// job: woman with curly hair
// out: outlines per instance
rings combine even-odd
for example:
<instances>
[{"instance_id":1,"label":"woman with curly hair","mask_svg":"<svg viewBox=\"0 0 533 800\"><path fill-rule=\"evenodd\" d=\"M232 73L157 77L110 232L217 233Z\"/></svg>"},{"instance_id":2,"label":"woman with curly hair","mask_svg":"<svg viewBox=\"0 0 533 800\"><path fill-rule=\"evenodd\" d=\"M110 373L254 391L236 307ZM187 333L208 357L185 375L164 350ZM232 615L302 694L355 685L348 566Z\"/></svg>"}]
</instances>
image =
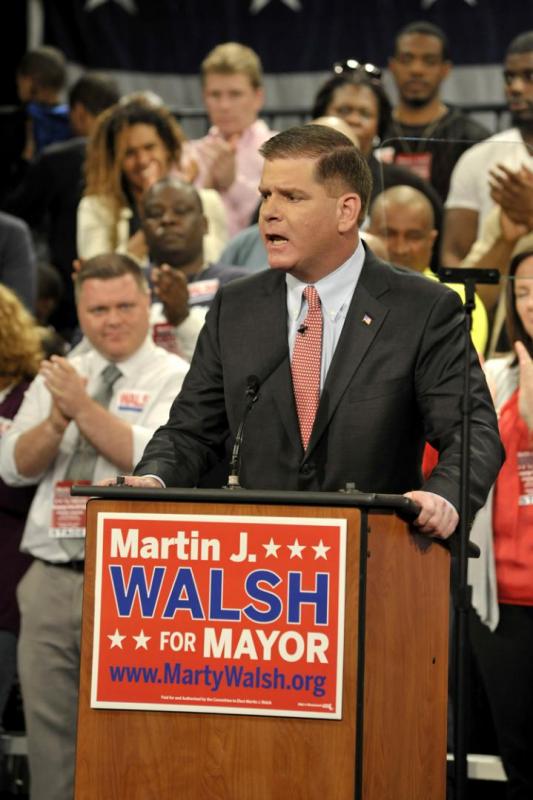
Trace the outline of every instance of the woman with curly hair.
<instances>
[{"instance_id":1,"label":"woman with curly hair","mask_svg":"<svg viewBox=\"0 0 533 800\"><path fill-rule=\"evenodd\" d=\"M77 238L78 255L82 260L110 251L126 253L141 263L146 259L147 250L140 224L140 202L146 190L158 180L172 172L179 172L184 136L180 127L168 109L149 100L138 97L128 102L113 106L101 114L88 144L86 163L86 188L78 209ZM217 191L207 189L200 192L209 228L204 240L205 257L207 261L217 260L228 236L225 210Z\"/></svg>"},{"instance_id":2,"label":"woman with curly hair","mask_svg":"<svg viewBox=\"0 0 533 800\"><path fill-rule=\"evenodd\" d=\"M19 624L19 616L15 592L16 586L31 562L31 558L18 550L28 510L36 487L13 488L7 486L0 478L0 706L0 730L4 710L16 673L16 648ZM0 442L22 402L25 391L38 370L42 356L40 330L15 294L0 283Z\"/></svg>"}]
</instances>

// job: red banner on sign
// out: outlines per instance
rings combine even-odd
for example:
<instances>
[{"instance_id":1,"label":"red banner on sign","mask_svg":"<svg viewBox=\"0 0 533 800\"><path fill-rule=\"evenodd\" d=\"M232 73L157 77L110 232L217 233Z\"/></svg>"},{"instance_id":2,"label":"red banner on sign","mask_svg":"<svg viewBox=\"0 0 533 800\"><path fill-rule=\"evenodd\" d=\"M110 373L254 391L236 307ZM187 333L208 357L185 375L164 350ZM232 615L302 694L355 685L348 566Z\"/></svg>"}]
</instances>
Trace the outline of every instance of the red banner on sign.
<instances>
[{"instance_id":1,"label":"red banner on sign","mask_svg":"<svg viewBox=\"0 0 533 800\"><path fill-rule=\"evenodd\" d=\"M91 705L96 708L152 709L330 718L341 718L346 530L345 520L279 517L99 513L97 527L95 611Z\"/></svg>"}]
</instances>

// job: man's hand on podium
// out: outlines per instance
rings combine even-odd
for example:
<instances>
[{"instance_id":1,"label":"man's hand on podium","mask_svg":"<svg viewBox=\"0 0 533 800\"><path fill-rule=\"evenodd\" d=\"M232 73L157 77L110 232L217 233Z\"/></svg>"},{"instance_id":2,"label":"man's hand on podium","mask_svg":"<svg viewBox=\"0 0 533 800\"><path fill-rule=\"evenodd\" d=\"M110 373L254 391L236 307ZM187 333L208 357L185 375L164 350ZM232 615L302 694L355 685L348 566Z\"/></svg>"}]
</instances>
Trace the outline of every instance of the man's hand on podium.
<instances>
[{"instance_id":1,"label":"man's hand on podium","mask_svg":"<svg viewBox=\"0 0 533 800\"><path fill-rule=\"evenodd\" d=\"M107 478L100 481L97 485L107 486L126 485L134 487L151 488L165 488L164 484L161 480L154 476L116 476L111 478Z\"/></svg>"},{"instance_id":2,"label":"man's hand on podium","mask_svg":"<svg viewBox=\"0 0 533 800\"><path fill-rule=\"evenodd\" d=\"M419 490L408 492L404 495L417 503L421 509L420 513L413 523L423 533L431 537L446 539L455 531L459 521L459 516L457 511L449 501L437 494L430 492Z\"/></svg>"}]
</instances>

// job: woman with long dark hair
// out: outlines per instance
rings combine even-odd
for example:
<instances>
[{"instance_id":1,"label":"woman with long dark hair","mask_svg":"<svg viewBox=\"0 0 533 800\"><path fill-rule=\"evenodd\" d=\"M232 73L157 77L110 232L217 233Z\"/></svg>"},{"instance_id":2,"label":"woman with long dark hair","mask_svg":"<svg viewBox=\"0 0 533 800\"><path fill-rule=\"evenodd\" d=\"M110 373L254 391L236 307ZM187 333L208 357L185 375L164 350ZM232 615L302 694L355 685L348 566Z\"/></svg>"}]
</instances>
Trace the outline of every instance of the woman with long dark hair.
<instances>
[{"instance_id":1,"label":"woman with long dark hair","mask_svg":"<svg viewBox=\"0 0 533 800\"><path fill-rule=\"evenodd\" d=\"M508 779L508 797L514 800L530 800L533 796L533 359L533 250L515 256L510 265L507 289L507 327L513 352L506 357L486 361L485 370L498 414L500 435L506 450L506 460L485 506L476 517L471 538L481 546L481 560L469 564L469 579L473 587L473 612L471 620L471 643L487 693L503 763Z\"/></svg>"},{"instance_id":2,"label":"woman with long dark hair","mask_svg":"<svg viewBox=\"0 0 533 800\"><path fill-rule=\"evenodd\" d=\"M116 104L102 113L88 143L85 169L86 183L84 194L78 209L77 228L77 240L78 256L83 259L114 251L124 253L141 263L146 259L147 250L140 222L142 200L147 190L161 178L180 171L182 151L185 138L180 126L168 109L147 99L138 98L128 102ZM212 189L200 189L205 216L210 224L204 239L205 260L217 260L228 236L225 210L218 192Z\"/></svg>"}]
</instances>

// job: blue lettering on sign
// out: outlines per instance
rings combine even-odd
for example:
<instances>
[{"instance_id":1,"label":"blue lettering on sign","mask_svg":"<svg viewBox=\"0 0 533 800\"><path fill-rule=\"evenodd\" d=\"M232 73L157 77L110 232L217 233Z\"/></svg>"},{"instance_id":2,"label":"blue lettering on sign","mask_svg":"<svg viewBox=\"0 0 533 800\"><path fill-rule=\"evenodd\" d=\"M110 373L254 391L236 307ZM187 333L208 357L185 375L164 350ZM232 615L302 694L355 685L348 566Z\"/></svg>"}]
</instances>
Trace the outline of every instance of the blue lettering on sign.
<instances>
[{"instance_id":1,"label":"blue lettering on sign","mask_svg":"<svg viewBox=\"0 0 533 800\"><path fill-rule=\"evenodd\" d=\"M165 572L165 567L154 567L151 583L148 587L145 566L132 566L127 587L125 584L124 575L122 566L110 565L110 572L117 609L120 617L130 617L136 596L140 605L142 617L153 617Z\"/></svg>"},{"instance_id":2,"label":"blue lettering on sign","mask_svg":"<svg viewBox=\"0 0 533 800\"><path fill-rule=\"evenodd\" d=\"M282 580L276 573L269 570L264 569L252 571L246 578L245 586L247 593L252 600L256 600L267 605L268 609L261 611L252 602L243 609L244 614L251 620L257 623L272 623L280 617L282 609L282 601L277 595L259 586L261 582L266 583L273 587L277 586Z\"/></svg>"},{"instance_id":3,"label":"blue lettering on sign","mask_svg":"<svg viewBox=\"0 0 533 800\"><path fill-rule=\"evenodd\" d=\"M210 572L210 587L209 610L209 619L217 621L240 621L241 612L237 609L223 608L223 587L224 571L221 569L212 569Z\"/></svg>"},{"instance_id":4,"label":"blue lettering on sign","mask_svg":"<svg viewBox=\"0 0 533 800\"><path fill-rule=\"evenodd\" d=\"M289 623L296 624L301 624L301 606L305 604L315 605L314 624L326 625L328 620L329 577L329 573L316 573L315 580L315 589L310 591L303 590L301 585L302 581L302 572L289 572L288 610L287 619Z\"/></svg>"},{"instance_id":5,"label":"blue lettering on sign","mask_svg":"<svg viewBox=\"0 0 533 800\"><path fill-rule=\"evenodd\" d=\"M203 620L205 617L196 583L192 569L188 567L179 567L163 613L163 618L173 618L177 611L189 611L192 619Z\"/></svg>"}]
</instances>

